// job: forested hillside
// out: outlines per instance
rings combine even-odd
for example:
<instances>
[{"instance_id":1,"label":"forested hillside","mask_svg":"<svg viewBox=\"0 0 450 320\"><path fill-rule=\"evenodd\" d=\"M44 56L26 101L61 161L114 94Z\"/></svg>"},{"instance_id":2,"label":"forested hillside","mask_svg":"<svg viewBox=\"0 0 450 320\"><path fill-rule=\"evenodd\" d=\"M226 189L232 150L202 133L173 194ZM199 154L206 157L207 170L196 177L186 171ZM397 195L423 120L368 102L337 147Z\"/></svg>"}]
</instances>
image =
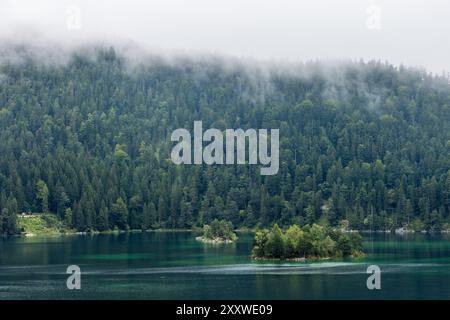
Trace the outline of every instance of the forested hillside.
<instances>
[{"instance_id":1,"label":"forested hillside","mask_svg":"<svg viewBox=\"0 0 450 320\"><path fill-rule=\"evenodd\" d=\"M208 59L180 58L169 61L155 57L132 64L111 48L94 50L94 54L74 53L67 63L47 63L31 58L0 60L0 234L17 232L15 225L16 212L53 212L69 226L82 231L111 229L186 228L210 223L214 218L231 220L238 227L266 226L275 222L280 225L321 223L335 226L342 220L348 220L351 228L384 230L402 226L438 230L450 221L450 87L447 78L432 76L421 70L401 68L378 62L329 64L312 63L294 66L247 64L241 61L213 58ZM204 128L280 128L280 170L276 176L261 176L257 165L174 165L170 159L170 133L177 128L192 129L194 120L202 120Z\"/></svg>"}]
</instances>

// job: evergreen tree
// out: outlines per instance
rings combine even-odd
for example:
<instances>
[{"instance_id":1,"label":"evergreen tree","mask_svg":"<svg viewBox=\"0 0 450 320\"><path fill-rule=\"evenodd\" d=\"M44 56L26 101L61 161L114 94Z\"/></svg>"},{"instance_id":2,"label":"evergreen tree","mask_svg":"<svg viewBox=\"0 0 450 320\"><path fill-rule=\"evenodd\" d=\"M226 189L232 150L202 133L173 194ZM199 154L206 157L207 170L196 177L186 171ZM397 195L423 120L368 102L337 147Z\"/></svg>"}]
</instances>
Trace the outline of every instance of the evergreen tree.
<instances>
[{"instance_id":1,"label":"evergreen tree","mask_svg":"<svg viewBox=\"0 0 450 320\"><path fill-rule=\"evenodd\" d=\"M113 227L116 227L121 230L125 230L129 228L128 223L128 211L127 207L125 203L121 197L120 196L112 206L111 209L111 220Z\"/></svg>"}]
</instances>

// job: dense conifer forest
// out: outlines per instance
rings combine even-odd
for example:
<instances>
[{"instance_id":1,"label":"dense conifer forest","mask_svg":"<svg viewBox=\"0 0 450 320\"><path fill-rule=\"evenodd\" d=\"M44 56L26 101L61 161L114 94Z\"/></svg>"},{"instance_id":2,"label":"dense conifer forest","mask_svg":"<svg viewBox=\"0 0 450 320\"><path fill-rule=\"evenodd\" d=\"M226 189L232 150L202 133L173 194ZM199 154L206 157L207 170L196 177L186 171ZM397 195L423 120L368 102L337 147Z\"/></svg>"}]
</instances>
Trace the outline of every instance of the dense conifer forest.
<instances>
[{"instance_id":1,"label":"dense conifer forest","mask_svg":"<svg viewBox=\"0 0 450 320\"><path fill-rule=\"evenodd\" d=\"M80 231L120 229L188 228L210 223L215 219L227 219L237 227L267 227L276 223L281 226L314 224L335 226L346 220L352 229L386 230L401 227L423 230L441 230L450 224L450 87L448 79L431 75L420 69L397 67L379 62L310 63L294 65L250 63L230 58L211 57L207 59L182 57L167 59L155 56L133 63L112 48L76 52L64 63L43 62L21 48L14 48L7 51L18 59L1 58L0 63L0 235L17 233L16 214L23 212L46 212L56 215L66 226ZM191 129L195 120L202 120L205 128L280 129L280 168L277 175L261 176L257 165L174 165L170 159L170 133L177 128Z\"/></svg>"}]
</instances>

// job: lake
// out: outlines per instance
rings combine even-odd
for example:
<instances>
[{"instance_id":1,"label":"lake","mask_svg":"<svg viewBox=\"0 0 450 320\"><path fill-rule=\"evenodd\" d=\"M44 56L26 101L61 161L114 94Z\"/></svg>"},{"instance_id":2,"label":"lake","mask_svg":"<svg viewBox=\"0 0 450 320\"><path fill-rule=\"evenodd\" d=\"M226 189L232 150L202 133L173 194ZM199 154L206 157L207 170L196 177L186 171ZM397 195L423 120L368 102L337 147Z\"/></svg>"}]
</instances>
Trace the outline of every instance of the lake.
<instances>
[{"instance_id":1,"label":"lake","mask_svg":"<svg viewBox=\"0 0 450 320\"><path fill-rule=\"evenodd\" d=\"M268 262L252 261L250 257L253 237L251 233L238 233L239 239L235 244L220 245L204 244L195 240L195 234L191 232L146 232L100 235L75 235L41 238L37 237L0 239L0 299L450 299L450 236L446 234L441 235L413 234L406 235L382 234L364 235L364 247L367 254L364 258L333 260L305 263ZM66 285L66 270L69 265L78 265L81 269L81 290L67 290ZM368 290L366 284L367 277L366 268L373 263L381 268L381 290Z\"/></svg>"}]
</instances>

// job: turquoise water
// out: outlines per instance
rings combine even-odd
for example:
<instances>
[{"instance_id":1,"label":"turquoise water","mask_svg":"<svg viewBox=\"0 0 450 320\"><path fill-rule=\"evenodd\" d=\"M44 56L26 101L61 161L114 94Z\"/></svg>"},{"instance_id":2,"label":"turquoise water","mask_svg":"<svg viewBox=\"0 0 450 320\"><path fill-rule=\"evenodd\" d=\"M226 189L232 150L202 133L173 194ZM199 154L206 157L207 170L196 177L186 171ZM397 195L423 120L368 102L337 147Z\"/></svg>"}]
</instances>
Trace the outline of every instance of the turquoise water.
<instances>
[{"instance_id":1,"label":"turquoise water","mask_svg":"<svg viewBox=\"0 0 450 320\"><path fill-rule=\"evenodd\" d=\"M252 233L240 233L238 243L223 245L204 244L195 240L195 234L190 232L147 232L111 235L80 235L43 238L18 238L0 239L0 299L450 299L450 236L417 234L404 236L380 234L364 236L366 257L360 259L332 260L308 263L256 262L251 260ZM381 290L368 290L366 286L366 268L374 263L381 268ZM67 267L74 264L81 268L81 290L70 290L66 289Z\"/></svg>"}]
</instances>

